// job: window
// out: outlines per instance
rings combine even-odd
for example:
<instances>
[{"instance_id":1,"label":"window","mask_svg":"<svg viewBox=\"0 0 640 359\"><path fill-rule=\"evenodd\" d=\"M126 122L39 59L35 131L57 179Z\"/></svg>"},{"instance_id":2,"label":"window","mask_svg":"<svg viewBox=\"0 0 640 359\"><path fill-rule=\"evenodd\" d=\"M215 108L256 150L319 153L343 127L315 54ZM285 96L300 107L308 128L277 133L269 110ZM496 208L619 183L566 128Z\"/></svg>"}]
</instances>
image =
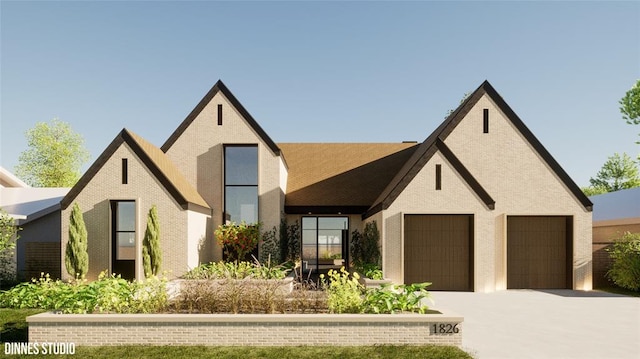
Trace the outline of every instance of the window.
<instances>
[{"instance_id":1,"label":"window","mask_svg":"<svg viewBox=\"0 0 640 359\"><path fill-rule=\"evenodd\" d=\"M218 104L217 109L217 115L218 125L221 126L222 124L223 117L222 116L222 104Z\"/></svg>"},{"instance_id":2,"label":"window","mask_svg":"<svg viewBox=\"0 0 640 359\"><path fill-rule=\"evenodd\" d=\"M135 201L112 201L112 227L114 254L114 260L135 260L135 240L136 236L135 227Z\"/></svg>"},{"instance_id":3,"label":"window","mask_svg":"<svg viewBox=\"0 0 640 359\"><path fill-rule=\"evenodd\" d=\"M483 133L489 133L489 110L487 109L483 109Z\"/></svg>"},{"instance_id":4,"label":"window","mask_svg":"<svg viewBox=\"0 0 640 359\"><path fill-rule=\"evenodd\" d=\"M436 164L435 171L435 189L437 190L441 190L441 164Z\"/></svg>"},{"instance_id":5,"label":"window","mask_svg":"<svg viewBox=\"0 0 640 359\"><path fill-rule=\"evenodd\" d=\"M122 158L122 184L127 184L128 182L128 159L126 158Z\"/></svg>"},{"instance_id":6,"label":"window","mask_svg":"<svg viewBox=\"0 0 640 359\"><path fill-rule=\"evenodd\" d=\"M238 223L243 222L250 224L258 222L258 145L240 146L229 145L224 147L224 179L225 183L224 204L225 215L223 219Z\"/></svg>"},{"instance_id":7,"label":"window","mask_svg":"<svg viewBox=\"0 0 640 359\"><path fill-rule=\"evenodd\" d=\"M314 269L327 268L333 266L333 259L344 259L343 244L347 239L349 226L348 217L302 217L302 260L307 262L307 266Z\"/></svg>"}]
</instances>

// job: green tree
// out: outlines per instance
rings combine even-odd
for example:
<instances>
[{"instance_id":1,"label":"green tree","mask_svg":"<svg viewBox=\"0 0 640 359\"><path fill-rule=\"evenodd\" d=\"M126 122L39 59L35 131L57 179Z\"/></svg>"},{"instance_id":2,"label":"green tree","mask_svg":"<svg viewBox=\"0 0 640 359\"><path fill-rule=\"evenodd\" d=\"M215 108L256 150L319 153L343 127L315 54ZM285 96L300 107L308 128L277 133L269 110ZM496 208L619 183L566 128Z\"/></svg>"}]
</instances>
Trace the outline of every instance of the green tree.
<instances>
[{"instance_id":1,"label":"green tree","mask_svg":"<svg viewBox=\"0 0 640 359\"><path fill-rule=\"evenodd\" d=\"M17 233L20 229L16 224L16 221L4 210L0 209L0 287L15 280L15 270L14 249L16 244L16 240L20 237Z\"/></svg>"},{"instance_id":2,"label":"green tree","mask_svg":"<svg viewBox=\"0 0 640 359\"><path fill-rule=\"evenodd\" d=\"M160 246L160 228L157 210L157 206L153 205L150 210L148 215L147 224L143 241L143 265L145 276L149 277L159 274L162 258Z\"/></svg>"},{"instance_id":3,"label":"green tree","mask_svg":"<svg viewBox=\"0 0 640 359\"><path fill-rule=\"evenodd\" d=\"M612 157L611 155L597 174L595 178L590 178L590 190L595 192L595 194L602 193L611 192L640 186L640 176L636 162L624 152L621 156L616 152Z\"/></svg>"},{"instance_id":4,"label":"green tree","mask_svg":"<svg viewBox=\"0 0 640 359\"><path fill-rule=\"evenodd\" d=\"M84 277L88 271L89 263L89 259L87 249L87 244L88 236L82 213L78 204L74 203L70 218L69 237L65 253L65 266L68 273L75 278L84 278Z\"/></svg>"},{"instance_id":5,"label":"green tree","mask_svg":"<svg viewBox=\"0 0 640 359\"><path fill-rule=\"evenodd\" d=\"M617 285L623 288L636 291L640 291L640 233L635 233L625 232L621 238L616 239L612 247L607 249L613 261L611 269L607 272L607 276Z\"/></svg>"},{"instance_id":6,"label":"green tree","mask_svg":"<svg viewBox=\"0 0 640 359\"><path fill-rule=\"evenodd\" d=\"M28 144L28 149L22 152L19 157L19 162L16 168L16 174L27 183L35 187L72 187L79 179L81 166L89 160L89 154L84 145L83 137L79 134L74 132L69 124L54 118L50 123L40 122L26 132L26 136Z\"/></svg>"},{"instance_id":7,"label":"green tree","mask_svg":"<svg viewBox=\"0 0 640 359\"><path fill-rule=\"evenodd\" d=\"M640 80L638 80L632 88L627 92L619 102L620 106L620 110L623 116L627 123L636 125L640 124ZM640 144L640 141L636 142Z\"/></svg>"}]
</instances>

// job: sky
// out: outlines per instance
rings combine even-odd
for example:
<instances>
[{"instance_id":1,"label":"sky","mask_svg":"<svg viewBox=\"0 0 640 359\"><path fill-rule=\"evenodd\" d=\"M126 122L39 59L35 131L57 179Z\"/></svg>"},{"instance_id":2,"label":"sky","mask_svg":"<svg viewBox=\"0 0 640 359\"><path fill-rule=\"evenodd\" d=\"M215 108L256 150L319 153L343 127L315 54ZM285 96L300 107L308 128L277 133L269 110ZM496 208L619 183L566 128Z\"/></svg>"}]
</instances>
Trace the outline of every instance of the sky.
<instances>
[{"instance_id":1,"label":"sky","mask_svg":"<svg viewBox=\"0 0 640 359\"><path fill-rule=\"evenodd\" d=\"M238 2L184 1L20 2L0 0L0 165L12 171L21 152L27 149L25 132L39 122L59 118L83 136L92 158L82 169L86 169L125 126L159 147L220 78L275 142L380 142L423 141L459 103L463 95L488 80L578 185L586 186L611 154L625 152L635 158L640 152L640 126L627 125L620 114L618 101L640 77L640 2L483 2L364 2Z\"/></svg>"}]
</instances>

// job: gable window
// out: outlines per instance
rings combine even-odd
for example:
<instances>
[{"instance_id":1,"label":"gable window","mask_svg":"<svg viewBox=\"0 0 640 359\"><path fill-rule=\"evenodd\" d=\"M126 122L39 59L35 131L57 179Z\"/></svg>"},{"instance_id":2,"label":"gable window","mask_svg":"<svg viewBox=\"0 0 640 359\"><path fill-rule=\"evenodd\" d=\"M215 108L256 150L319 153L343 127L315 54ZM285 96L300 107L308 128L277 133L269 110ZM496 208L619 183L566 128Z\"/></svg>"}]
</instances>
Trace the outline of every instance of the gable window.
<instances>
[{"instance_id":1,"label":"gable window","mask_svg":"<svg viewBox=\"0 0 640 359\"><path fill-rule=\"evenodd\" d=\"M122 158L122 184L128 184L128 159L126 158Z\"/></svg>"},{"instance_id":2,"label":"gable window","mask_svg":"<svg viewBox=\"0 0 640 359\"><path fill-rule=\"evenodd\" d=\"M217 117L218 125L221 126L222 124L223 117L222 116L222 104L218 104L217 109Z\"/></svg>"},{"instance_id":3,"label":"gable window","mask_svg":"<svg viewBox=\"0 0 640 359\"><path fill-rule=\"evenodd\" d=\"M483 109L483 133L489 133L489 109Z\"/></svg>"},{"instance_id":4,"label":"gable window","mask_svg":"<svg viewBox=\"0 0 640 359\"><path fill-rule=\"evenodd\" d=\"M258 216L258 149L257 145L225 145L224 150L224 216L223 221L229 221L237 223L245 222L248 224L256 223L259 221Z\"/></svg>"},{"instance_id":5,"label":"gable window","mask_svg":"<svg viewBox=\"0 0 640 359\"><path fill-rule=\"evenodd\" d=\"M436 164L435 171L435 189L437 190L441 190L441 164Z\"/></svg>"}]
</instances>

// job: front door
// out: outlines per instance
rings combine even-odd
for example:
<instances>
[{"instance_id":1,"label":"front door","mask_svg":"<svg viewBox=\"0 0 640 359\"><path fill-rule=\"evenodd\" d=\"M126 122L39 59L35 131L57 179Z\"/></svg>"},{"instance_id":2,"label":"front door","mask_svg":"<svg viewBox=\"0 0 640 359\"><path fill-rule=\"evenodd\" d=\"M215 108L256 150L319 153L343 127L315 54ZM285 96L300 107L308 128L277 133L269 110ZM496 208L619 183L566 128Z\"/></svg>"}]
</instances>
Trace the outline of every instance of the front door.
<instances>
[{"instance_id":1,"label":"front door","mask_svg":"<svg viewBox=\"0 0 640 359\"><path fill-rule=\"evenodd\" d=\"M302 217L302 257L304 268L316 271L325 271L331 269L337 269L346 264L345 262L347 253L343 248L343 244L347 243L348 230L349 228L348 217Z\"/></svg>"},{"instance_id":2,"label":"front door","mask_svg":"<svg viewBox=\"0 0 640 359\"><path fill-rule=\"evenodd\" d=\"M111 201L112 221L111 229L112 233L112 273L121 275L122 279L135 280L136 237L136 219L135 201Z\"/></svg>"}]
</instances>

